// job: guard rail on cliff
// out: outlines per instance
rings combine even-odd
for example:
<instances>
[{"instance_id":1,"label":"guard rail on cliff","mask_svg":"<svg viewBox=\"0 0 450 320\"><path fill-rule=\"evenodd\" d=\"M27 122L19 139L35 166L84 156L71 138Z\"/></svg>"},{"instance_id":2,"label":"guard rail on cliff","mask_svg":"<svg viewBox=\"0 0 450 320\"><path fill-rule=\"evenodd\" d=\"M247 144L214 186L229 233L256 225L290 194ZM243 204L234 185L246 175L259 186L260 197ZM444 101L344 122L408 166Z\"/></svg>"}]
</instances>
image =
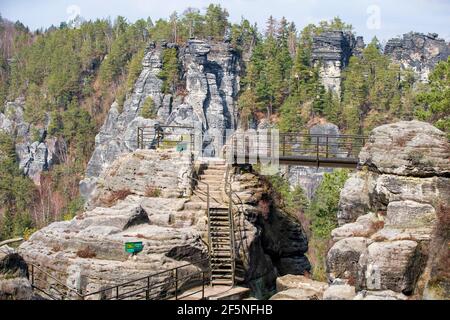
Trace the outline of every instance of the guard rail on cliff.
<instances>
[{"instance_id":1,"label":"guard rail on cliff","mask_svg":"<svg viewBox=\"0 0 450 320\"><path fill-rule=\"evenodd\" d=\"M204 258L194 262L185 264L171 269L151 274L147 276L118 284L109 286L93 292L88 292L84 293L63 283L42 268L34 264L29 264L29 279L33 289L39 292L45 298L52 300L125 300L129 299L138 300L168 300L173 299L178 300L187 298L191 296L201 294L201 299L205 299L205 287L209 282L209 258Z\"/></svg>"}]
</instances>

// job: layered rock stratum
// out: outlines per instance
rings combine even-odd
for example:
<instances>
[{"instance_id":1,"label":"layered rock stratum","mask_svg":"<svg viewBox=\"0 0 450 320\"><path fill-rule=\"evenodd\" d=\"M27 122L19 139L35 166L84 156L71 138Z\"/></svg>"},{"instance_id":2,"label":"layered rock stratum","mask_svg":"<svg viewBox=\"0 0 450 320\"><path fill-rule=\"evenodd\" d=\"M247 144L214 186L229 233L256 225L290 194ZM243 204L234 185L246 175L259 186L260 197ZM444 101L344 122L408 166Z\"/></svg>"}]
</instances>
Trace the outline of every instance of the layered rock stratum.
<instances>
[{"instance_id":1,"label":"layered rock stratum","mask_svg":"<svg viewBox=\"0 0 450 320\"><path fill-rule=\"evenodd\" d=\"M206 156L213 156L218 154L219 148L212 142L214 135L225 136L225 129L235 129L237 120L236 115L236 100L239 89L240 65L240 57L234 50L229 43L219 42L207 42L199 40L190 40L183 46L163 43L158 45L150 44L143 59L143 69L134 87L132 94L127 98L121 111L115 102L111 107L106 120L96 138L95 149L87 167L86 176L79 187L84 198L89 199L98 178L103 171L121 154L137 150L137 141L136 136L138 127L153 127L155 123L165 125L194 127L200 132L204 132L204 151ZM158 76L162 69L162 53L168 48L176 49L181 68L181 81L184 85L184 91L169 93L163 93L162 88L163 82ZM143 105L149 97L153 100L158 115L156 120L143 119L140 114Z\"/></svg>"},{"instance_id":2,"label":"layered rock stratum","mask_svg":"<svg viewBox=\"0 0 450 320\"><path fill-rule=\"evenodd\" d=\"M439 38L437 33L424 34L415 32L409 32L411 33L404 34L402 38L397 38L389 40L386 45L384 51L386 55L390 56L393 60L401 65L404 69L408 68L414 71L420 81L427 82L430 73L438 62L447 60L450 55L450 44L446 43L444 39Z\"/></svg>"},{"instance_id":3,"label":"layered rock stratum","mask_svg":"<svg viewBox=\"0 0 450 320\"><path fill-rule=\"evenodd\" d=\"M450 200L450 146L444 133L429 124L416 121L404 121L379 127L373 130L369 137L369 141L360 154L359 170L347 181L341 193L338 221L341 226L332 232L334 243L327 256L327 268L331 282L345 280L344 282L356 286L358 291L367 291L364 297L387 290L410 297L419 298L449 298L448 249L448 240Z\"/></svg>"}]
</instances>

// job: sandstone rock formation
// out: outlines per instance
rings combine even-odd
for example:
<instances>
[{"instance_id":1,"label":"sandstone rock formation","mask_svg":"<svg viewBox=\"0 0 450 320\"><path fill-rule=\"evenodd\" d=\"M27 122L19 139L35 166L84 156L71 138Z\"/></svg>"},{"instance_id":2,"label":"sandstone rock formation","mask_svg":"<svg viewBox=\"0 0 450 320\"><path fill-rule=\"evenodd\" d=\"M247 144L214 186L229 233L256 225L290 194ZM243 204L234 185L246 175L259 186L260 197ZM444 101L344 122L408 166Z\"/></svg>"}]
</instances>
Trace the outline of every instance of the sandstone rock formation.
<instances>
[{"instance_id":1,"label":"sandstone rock formation","mask_svg":"<svg viewBox=\"0 0 450 320\"><path fill-rule=\"evenodd\" d=\"M189 155L184 158L177 152L160 150L141 150L117 160L110 167L101 178L96 193L96 207L81 214L69 221L55 222L33 234L31 238L20 246L19 252L28 263L35 264L72 289L86 293L93 292L111 285L121 283L179 266L206 256L206 248L202 240L202 232L197 230L196 226L199 216L204 216L204 212L185 210L184 205L188 198L166 198L175 192L184 191L187 187L182 177L191 168ZM124 251L124 242L142 241L144 245L143 251L132 257ZM50 284L57 285L55 281L39 271L36 277L51 291ZM172 164L171 171L161 170L161 165L170 159ZM161 280L169 275L161 274ZM93 299L100 298L94 295Z\"/></svg>"},{"instance_id":2,"label":"sandstone rock formation","mask_svg":"<svg viewBox=\"0 0 450 320\"><path fill-rule=\"evenodd\" d=\"M24 103L23 99L18 99L13 102L7 102L5 106L4 113L0 113L0 130L15 138L16 146L16 153L18 157L19 165L24 174L30 177L36 185L40 185L40 180L41 172L49 170L53 164L58 163L66 148L64 141L61 139L53 137L47 137L47 133L46 128L37 128L24 120Z\"/></svg>"},{"instance_id":3,"label":"sandstone rock formation","mask_svg":"<svg viewBox=\"0 0 450 320\"><path fill-rule=\"evenodd\" d=\"M290 274L295 275L302 275L310 270L311 266L305 255L308 245L306 236L300 223L283 211L275 209L270 199L270 191L266 183L258 175L243 172L232 175L230 183L233 193L233 201L236 205L235 218L236 241L238 276L251 287L253 292L259 299L275 291L275 281L276 277Z\"/></svg>"},{"instance_id":4,"label":"sandstone rock formation","mask_svg":"<svg viewBox=\"0 0 450 320\"><path fill-rule=\"evenodd\" d=\"M206 202L197 207L190 199L192 182L186 177L201 167L201 163L193 163L189 153L181 153L171 149L141 150L119 156L99 177L88 210L69 221L55 222L33 234L31 238L20 246L20 253L28 263L38 266L72 289L88 293L116 284L142 277L206 257L207 229ZM291 274L303 274L311 268L304 254L307 250L307 240L300 224L286 214L265 204L270 192L261 177L250 173L235 173L230 171L231 187L241 202L234 207L237 262L237 280L248 284L257 298L264 298L275 291L275 280L278 275ZM124 250L124 242L142 241L145 249L132 258ZM54 279L38 270L37 275L40 284L50 288L58 285ZM223 200L228 200L223 187ZM217 181L222 187L225 181ZM73 298L77 298L70 289ZM92 296L93 300L101 296Z\"/></svg>"},{"instance_id":5,"label":"sandstone rock formation","mask_svg":"<svg viewBox=\"0 0 450 320\"><path fill-rule=\"evenodd\" d=\"M326 89L331 91L339 95L341 86L341 72L348 64L351 56L359 54L364 46L364 41L359 36L357 41L351 32L333 31L327 31L313 38L312 59L313 64L320 65L320 74L321 80Z\"/></svg>"},{"instance_id":6,"label":"sandstone rock formation","mask_svg":"<svg viewBox=\"0 0 450 320\"><path fill-rule=\"evenodd\" d=\"M137 141L136 136L138 127L153 127L155 123L176 126L186 126L195 127L200 132L211 131L204 138L204 150L207 156L214 156L218 151L214 144L220 143L220 139L214 136L223 137L226 129L234 129L236 124L235 104L239 88L239 56L228 43L205 42L198 40L190 40L185 46L179 47L173 44L149 45L143 60L143 69L134 87L133 93L126 98L122 112L116 102L112 105L106 120L96 138L96 146L87 168L86 177L81 183L80 187L82 195L88 200L93 192L98 177L120 154L129 152L137 149ZM158 76L162 69L162 53L167 47L176 48L178 53L178 58L182 67L182 81L185 85L184 92L175 92L167 94L162 92L162 81ZM153 99L158 115L157 119L151 120L140 117L140 111L148 96Z\"/></svg>"},{"instance_id":7,"label":"sandstone rock formation","mask_svg":"<svg viewBox=\"0 0 450 320\"><path fill-rule=\"evenodd\" d=\"M403 35L403 38L398 38L389 40L386 45L384 50L385 54L391 57L394 61L399 63L404 69L409 68L413 70L421 82L427 82L430 73L438 62L447 60L447 59L450 54L450 44L446 43L445 40L438 38L437 34L426 34L411 32Z\"/></svg>"},{"instance_id":8,"label":"sandstone rock formation","mask_svg":"<svg viewBox=\"0 0 450 320\"><path fill-rule=\"evenodd\" d=\"M366 290L371 292L365 294L358 294L358 298L378 297L383 296L383 292L395 292L395 294L386 294L385 298L398 298L398 294L417 297L449 298L449 286L448 267L444 266L448 258L448 238L450 198L450 148L445 134L429 124L416 121L403 122L380 126L373 130L366 145L361 152L360 157L359 170L346 183L341 193L338 221L341 226L331 233L335 242L327 255L327 269L331 282L345 280L344 282L356 286L357 291Z\"/></svg>"},{"instance_id":9,"label":"sandstone rock formation","mask_svg":"<svg viewBox=\"0 0 450 320\"><path fill-rule=\"evenodd\" d=\"M152 192L166 198L177 198L189 195L191 183L188 177L192 174L193 166L192 160L189 153L181 153L171 149L164 150L159 149L157 150L138 150L132 153L124 154L109 166L108 169L101 173L97 181L95 188L91 193L92 197L87 207L93 208L116 193L126 191L131 194L145 196Z\"/></svg>"}]
</instances>

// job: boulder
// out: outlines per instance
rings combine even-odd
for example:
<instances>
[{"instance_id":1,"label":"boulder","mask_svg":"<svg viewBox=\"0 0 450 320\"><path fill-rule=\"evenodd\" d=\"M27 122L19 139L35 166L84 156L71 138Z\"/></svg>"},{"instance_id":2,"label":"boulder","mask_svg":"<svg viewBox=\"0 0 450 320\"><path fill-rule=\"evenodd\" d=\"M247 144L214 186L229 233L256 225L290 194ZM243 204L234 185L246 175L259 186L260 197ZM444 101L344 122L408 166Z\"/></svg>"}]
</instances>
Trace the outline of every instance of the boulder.
<instances>
[{"instance_id":1,"label":"boulder","mask_svg":"<svg viewBox=\"0 0 450 320\"><path fill-rule=\"evenodd\" d=\"M316 291L311 289L288 289L288 290L276 293L276 294L272 296L269 300L320 300L320 297Z\"/></svg>"},{"instance_id":2,"label":"boulder","mask_svg":"<svg viewBox=\"0 0 450 320\"><path fill-rule=\"evenodd\" d=\"M441 176L450 176L450 146L444 133L428 123L417 121L403 121L392 124L384 125L376 128L371 132L368 142L361 152L359 158L359 166L367 166L372 170L378 173L420 177Z\"/></svg>"},{"instance_id":3,"label":"boulder","mask_svg":"<svg viewBox=\"0 0 450 320\"><path fill-rule=\"evenodd\" d=\"M308 297L308 299L297 299L300 300L317 300L322 299L323 293L327 289L328 285L326 283L315 281L304 276L294 275L285 275L277 278L276 283L277 290L280 295L272 297L271 299L275 300L274 297L277 298L284 295L285 296L294 294L298 296Z\"/></svg>"},{"instance_id":4,"label":"boulder","mask_svg":"<svg viewBox=\"0 0 450 320\"><path fill-rule=\"evenodd\" d=\"M369 245L367 255L365 275L366 275L366 285L368 290L390 290L407 294L411 294L414 290L417 279L424 266L424 262L420 254L418 246L415 241L405 240L400 241L386 242L377 242Z\"/></svg>"},{"instance_id":5,"label":"boulder","mask_svg":"<svg viewBox=\"0 0 450 320\"><path fill-rule=\"evenodd\" d=\"M361 237L357 237L355 238L347 238L336 242L328 252L326 262L327 268L327 272L331 281L338 279L345 279L352 285L360 285L362 274L362 268L359 262L361 256L367 252L367 248L371 241L369 239Z\"/></svg>"},{"instance_id":6,"label":"boulder","mask_svg":"<svg viewBox=\"0 0 450 320\"><path fill-rule=\"evenodd\" d=\"M358 217L356 221L357 222L345 224L342 226L333 230L331 234L333 241L338 241L346 238L353 237L364 237L368 238L375 233L381 228L383 227L384 223L378 216L372 213L371 213Z\"/></svg>"},{"instance_id":7,"label":"boulder","mask_svg":"<svg viewBox=\"0 0 450 320\"><path fill-rule=\"evenodd\" d=\"M408 300L408 297L403 294L395 292L390 290L377 291L373 291L361 290L354 298L354 300Z\"/></svg>"},{"instance_id":8,"label":"boulder","mask_svg":"<svg viewBox=\"0 0 450 320\"><path fill-rule=\"evenodd\" d=\"M325 291L323 295L323 300L353 300L353 299L356 295L356 291L354 286L346 285L330 285Z\"/></svg>"},{"instance_id":9,"label":"boulder","mask_svg":"<svg viewBox=\"0 0 450 320\"><path fill-rule=\"evenodd\" d=\"M351 175L345 183L340 195L339 208L337 215L339 225L342 225L346 223L354 222L358 217L367 213L371 207L370 191L373 190L375 183L373 175L367 172L358 172Z\"/></svg>"},{"instance_id":10,"label":"boulder","mask_svg":"<svg viewBox=\"0 0 450 320\"><path fill-rule=\"evenodd\" d=\"M304 276L292 275L285 275L277 278L276 283L277 290L278 292L269 299L272 300L321 300L324 292L328 286L326 283L315 281Z\"/></svg>"}]
</instances>

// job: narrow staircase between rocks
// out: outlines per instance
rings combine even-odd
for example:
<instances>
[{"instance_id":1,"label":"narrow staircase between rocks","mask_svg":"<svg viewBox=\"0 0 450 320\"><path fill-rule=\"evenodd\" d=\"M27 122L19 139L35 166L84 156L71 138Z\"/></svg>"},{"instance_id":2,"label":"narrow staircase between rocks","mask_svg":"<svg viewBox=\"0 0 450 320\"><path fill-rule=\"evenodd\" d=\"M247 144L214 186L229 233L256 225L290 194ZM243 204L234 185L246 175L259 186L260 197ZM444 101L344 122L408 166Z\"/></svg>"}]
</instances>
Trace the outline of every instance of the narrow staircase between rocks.
<instances>
[{"instance_id":1,"label":"narrow staircase between rocks","mask_svg":"<svg viewBox=\"0 0 450 320\"><path fill-rule=\"evenodd\" d=\"M222 200L225 195L225 178L227 169L227 165L223 159L211 159L201 165L197 179L193 179L198 182L194 190L190 202L185 204L185 209L202 209L207 210L208 218L208 238L211 275L211 285L215 286L233 286L235 282L235 274L234 231L231 207Z\"/></svg>"}]
</instances>

